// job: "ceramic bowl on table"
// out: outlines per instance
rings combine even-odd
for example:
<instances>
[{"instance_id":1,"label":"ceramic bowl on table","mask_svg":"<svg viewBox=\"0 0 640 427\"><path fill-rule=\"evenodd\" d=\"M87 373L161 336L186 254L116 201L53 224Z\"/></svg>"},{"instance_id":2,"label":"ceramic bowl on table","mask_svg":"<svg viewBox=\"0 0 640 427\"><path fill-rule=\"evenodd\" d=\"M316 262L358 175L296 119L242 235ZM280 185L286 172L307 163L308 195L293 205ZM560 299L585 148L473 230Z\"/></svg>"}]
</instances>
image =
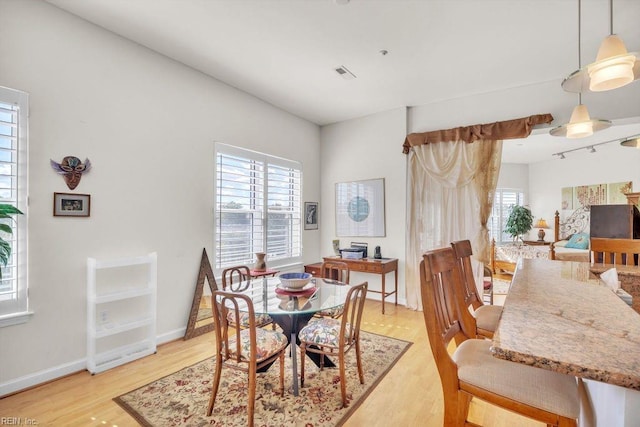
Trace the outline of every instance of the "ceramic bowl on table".
<instances>
[{"instance_id":1,"label":"ceramic bowl on table","mask_svg":"<svg viewBox=\"0 0 640 427\"><path fill-rule=\"evenodd\" d=\"M287 289L300 289L309 283L313 275L309 273L302 273L296 272L294 273L283 273L278 276L283 287Z\"/></svg>"}]
</instances>

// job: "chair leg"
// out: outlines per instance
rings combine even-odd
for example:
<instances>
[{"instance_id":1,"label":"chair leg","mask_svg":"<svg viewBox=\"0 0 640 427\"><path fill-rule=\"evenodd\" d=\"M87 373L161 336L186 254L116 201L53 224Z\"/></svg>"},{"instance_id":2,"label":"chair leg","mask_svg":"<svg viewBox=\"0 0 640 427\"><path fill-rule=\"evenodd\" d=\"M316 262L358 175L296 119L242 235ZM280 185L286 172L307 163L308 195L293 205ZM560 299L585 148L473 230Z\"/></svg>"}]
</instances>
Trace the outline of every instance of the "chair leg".
<instances>
[{"instance_id":1,"label":"chair leg","mask_svg":"<svg viewBox=\"0 0 640 427\"><path fill-rule=\"evenodd\" d=\"M340 351L339 358L340 381L342 400L342 407L344 408L348 406L346 396L346 385L345 362L345 358L344 351Z\"/></svg>"},{"instance_id":2,"label":"chair leg","mask_svg":"<svg viewBox=\"0 0 640 427\"><path fill-rule=\"evenodd\" d=\"M284 367L285 363L284 356L284 351L281 351L279 356L280 372L280 391L281 397L284 396Z\"/></svg>"},{"instance_id":3,"label":"chair leg","mask_svg":"<svg viewBox=\"0 0 640 427\"><path fill-rule=\"evenodd\" d=\"M360 382L362 384L364 384L364 375L361 360L360 348L359 339L358 339L355 344L356 358Z\"/></svg>"},{"instance_id":4,"label":"chair leg","mask_svg":"<svg viewBox=\"0 0 640 427\"><path fill-rule=\"evenodd\" d=\"M300 349L300 360L301 372L300 387L304 386L305 373L306 345L304 342L301 342L299 347Z\"/></svg>"},{"instance_id":5,"label":"chair leg","mask_svg":"<svg viewBox=\"0 0 640 427\"><path fill-rule=\"evenodd\" d=\"M254 365L252 368L250 367L248 382L249 389L248 390L248 400L247 404L248 408L248 426L253 427L254 425L255 396L256 394L256 370Z\"/></svg>"},{"instance_id":6,"label":"chair leg","mask_svg":"<svg viewBox=\"0 0 640 427\"><path fill-rule=\"evenodd\" d=\"M457 406L457 425L463 426L466 424L468 415L469 407L472 397L469 393L459 390L457 394L458 399Z\"/></svg>"},{"instance_id":7,"label":"chair leg","mask_svg":"<svg viewBox=\"0 0 640 427\"><path fill-rule=\"evenodd\" d=\"M216 357L216 363L213 381L212 390L207 413L207 416L211 416L216 398L219 387L219 383L221 378L222 363L220 353Z\"/></svg>"}]
</instances>

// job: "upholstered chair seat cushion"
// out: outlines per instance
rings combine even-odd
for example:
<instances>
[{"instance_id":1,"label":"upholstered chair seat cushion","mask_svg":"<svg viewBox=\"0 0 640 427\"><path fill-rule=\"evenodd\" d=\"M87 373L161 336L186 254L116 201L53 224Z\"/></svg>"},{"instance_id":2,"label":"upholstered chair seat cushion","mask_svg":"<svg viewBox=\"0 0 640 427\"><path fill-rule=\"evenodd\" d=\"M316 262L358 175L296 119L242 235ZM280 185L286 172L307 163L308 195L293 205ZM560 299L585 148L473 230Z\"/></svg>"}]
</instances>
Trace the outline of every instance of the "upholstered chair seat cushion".
<instances>
[{"instance_id":1,"label":"upholstered chair seat cushion","mask_svg":"<svg viewBox=\"0 0 640 427\"><path fill-rule=\"evenodd\" d=\"M301 330L298 335L301 341L326 346L338 347L339 343L339 337L340 333L341 321L331 318L322 318L310 323ZM349 340L348 332L350 328L347 325L345 339Z\"/></svg>"},{"instance_id":2,"label":"upholstered chair seat cushion","mask_svg":"<svg viewBox=\"0 0 640 427\"><path fill-rule=\"evenodd\" d=\"M256 328L256 358L258 363L281 350L288 345L287 338L281 332L268 330L264 329ZM243 361L248 362L250 355L250 329L245 329L240 332L241 348L240 346L241 357ZM235 356L236 348L236 337L229 337L229 349L232 355Z\"/></svg>"},{"instance_id":3,"label":"upholstered chair seat cushion","mask_svg":"<svg viewBox=\"0 0 640 427\"><path fill-rule=\"evenodd\" d=\"M329 309L322 310L317 313L319 316L326 317L338 318L339 317L343 314L344 310L344 305L340 305Z\"/></svg>"},{"instance_id":4,"label":"upholstered chair seat cushion","mask_svg":"<svg viewBox=\"0 0 640 427\"><path fill-rule=\"evenodd\" d=\"M497 328L502 311L502 306L488 305L484 305L475 310L474 315L476 322L477 329L495 332Z\"/></svg>"},{"instance_id":5,"label":"upholstered chair seat cushion","mask_svg":"<svg viewBox=\"0 0 640 427\"><path fill-rule=\"evenodd\" d=\"M273 320L269 315L265 314L256 314L255 319L256 327L261 327L271 323ZM239 312L239 326L242 328L249 328L249 312ZM235 312L229 311L227 315L227 319L229 323L233 325L235 322Z\"/></svg>"},{"instance_id":6,"label":"upholstered chair seat cushion","mask_svg":"<svg viewBox=\"0 0 640 427\"><path fill-rule=\"evenodd\" d=\"M543 369L503 360L493 356L490 349L492 344L490 340L470 339L465 341L457 348L452 357L458 368L458 376L461 381L493 392L518 402L522 402L541 409L570 418L579 418L579 396L575 377Z\"/></svg>"}]
</instances>

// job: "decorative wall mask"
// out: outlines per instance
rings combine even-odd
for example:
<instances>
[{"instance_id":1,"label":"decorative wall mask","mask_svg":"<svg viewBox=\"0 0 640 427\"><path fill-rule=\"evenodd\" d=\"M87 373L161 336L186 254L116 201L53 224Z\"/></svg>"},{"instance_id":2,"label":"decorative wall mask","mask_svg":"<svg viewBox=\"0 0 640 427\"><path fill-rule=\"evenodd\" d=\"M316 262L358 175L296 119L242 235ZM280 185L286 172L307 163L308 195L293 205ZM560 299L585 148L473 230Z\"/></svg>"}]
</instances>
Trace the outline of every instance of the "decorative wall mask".
<instances>
[{"instance_id":1,"label":"decorative wall mask","mask_svg":"<svg viewBox=\"0 0 640 427\"><path fill-rule=\"evenodd\" d=\"M65 156L60 164L50 159L50 163L55 172L63 176L68 188L71 190L75 189L78 185L83 174L87 172L91 169L91 163L88 158L82 163L79 158L72 156Z\"/></svg>"}]
</instances>

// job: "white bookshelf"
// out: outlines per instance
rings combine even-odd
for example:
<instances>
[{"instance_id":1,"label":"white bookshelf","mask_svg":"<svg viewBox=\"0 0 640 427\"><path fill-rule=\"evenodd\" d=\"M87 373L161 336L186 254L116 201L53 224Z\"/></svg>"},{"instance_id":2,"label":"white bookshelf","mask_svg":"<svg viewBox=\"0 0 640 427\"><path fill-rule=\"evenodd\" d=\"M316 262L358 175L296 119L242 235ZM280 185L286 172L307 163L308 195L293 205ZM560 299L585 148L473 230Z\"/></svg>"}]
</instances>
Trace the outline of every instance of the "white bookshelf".
<instances>
[{"instance_id":1,"label":"white bookshelf","mask_svg":"<svg viewBox=\"0 0 640 427\"><path fill-rule=\"evenodd\" d=\"M144 256L119 258L107 260L87 259L87 369L93 374L101 372L156 352L156 300L157 278L157 256L155 252Z\"/></svg>"}]
</instances>

